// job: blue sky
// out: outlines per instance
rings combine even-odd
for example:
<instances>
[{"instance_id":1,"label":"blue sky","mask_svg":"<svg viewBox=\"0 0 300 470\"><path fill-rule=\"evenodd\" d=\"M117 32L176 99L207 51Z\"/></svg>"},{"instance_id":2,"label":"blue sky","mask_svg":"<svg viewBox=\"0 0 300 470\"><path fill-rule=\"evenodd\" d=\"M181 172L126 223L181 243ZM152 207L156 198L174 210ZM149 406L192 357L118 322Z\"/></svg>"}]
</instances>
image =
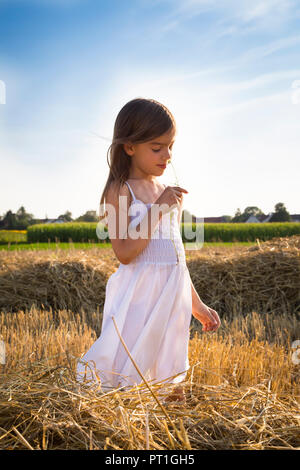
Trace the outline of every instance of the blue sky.
<instances>
[{"instance_id":1,"label":"blue sky","mask_svg":"<svg viewBox=\"0 0 300 470\"><path fill-rule=\"evenodd\" d=\"M185 197L185 207L199 217L234 215L237 208L243 210L248 206L259 206L267 215L278 202L283 202L290 213L300 213L299 191L300 105L300 2L292 0L255 0L249 1L217 0L132 0L127 2L119 0L0 0L0 216L10 209L15 212L22 205L36 217L55 217L69 210L75 218L89 210L98 210L99 199L108 175L106 155L116 115L126 102L136 97L154 98L168 106L177 121L178 135L174 148L173 162L180 184L190 192ZM160 180L170 185L172 173L169 168Z\"/></svg>"}]
</instances>

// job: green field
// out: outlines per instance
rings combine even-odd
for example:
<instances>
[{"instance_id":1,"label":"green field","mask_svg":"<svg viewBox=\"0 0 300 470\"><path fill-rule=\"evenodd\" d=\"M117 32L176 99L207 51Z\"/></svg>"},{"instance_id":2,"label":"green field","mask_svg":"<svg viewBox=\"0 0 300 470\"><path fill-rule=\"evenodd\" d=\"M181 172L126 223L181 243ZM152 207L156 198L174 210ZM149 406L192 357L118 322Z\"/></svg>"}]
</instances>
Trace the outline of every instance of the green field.
<instances>
[{"instance_id":1,"label":"green field","mask_svg":"<svg viewBox=\"0 0 300 470\"><path fill-rule=\"evenodd\" d=\"M9 243L0 245L0 250L12 251L35 250L43 250L64 249L66 250L71 249L79 249L94 248L94 247L106 249L112 247L111 243L47 243L13 243ZM218 242L212 243L206 242L208 243L204 243L204 247L227 247L246 246L250 246L254 245L254 242L244 242L236 243L238 242L216 243Z\"/></svg>"},{"instance_id":2,"label":"green field","mask_svg":"<svg viewBox=\"0 0 300 470\"><path fill-rule=\"evenodd\" d=\"M52 249L59 248L63 249L100 247L107 248L112 246L108 235L107 228L100 224L84 222L68 222L60 224L37 224L29 226L27 231L7 230L0 230L0 249L8 250L41 249ZM300 235L300 223L291 223L284 222L280 223L252 223L248 224L236 223L216 223L194 224L186 223L180 225L180 229L183 243L192 242L191 236L195 237L196 233L199 240L199 234L205 241L205 246L230 246L238 244L245 245L254 245L258 240L261 242L280 237L290 237L296 235Z\"/></svg>"},{"instance_id":3,"label":"green field","mask_svg":"<svg viewBox=\"0 0 300 470\"><path fill-rule=\"evenodd\" d=\"M0 230L0 245L2 244L6 244L10 242L18 243L21 242L27 242L27 231L2 230Z\"/></svg>"}]
</instances>

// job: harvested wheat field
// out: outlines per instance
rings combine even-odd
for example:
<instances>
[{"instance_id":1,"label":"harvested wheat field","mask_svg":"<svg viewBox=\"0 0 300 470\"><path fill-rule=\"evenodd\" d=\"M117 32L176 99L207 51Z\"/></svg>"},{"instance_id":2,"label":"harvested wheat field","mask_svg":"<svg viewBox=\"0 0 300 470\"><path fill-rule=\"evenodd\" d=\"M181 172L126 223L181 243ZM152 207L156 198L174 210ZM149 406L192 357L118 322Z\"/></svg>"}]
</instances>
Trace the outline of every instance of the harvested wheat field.
<instances>
[{"instance_id":1,"label":"harvested wheat field","mask_svg":"<svg viewBox=\"0 0 300 470\"><path fill-rule=\"evenodd\" d=\"M212 248L187 253L187 262L193 282L202 300L219 313L222 324L216 333L202 333L200 323L192 319L189 353L190 367L185 383L186 404L162 404L161 395L173 387L162 383L153 385L144 382L128 391L116 390L106 393L77 384L75 380L76 359L83 355L99 335L107 279L117 268L118 262L111 249L99 249L41 252L0 252L0 331L6 354L0 381L0 449L87 449L156 450L189 449L209 450L232 449L300 449L300 407L299 397L300 357L295 346L300 338L300 236L276 239L248 248Z\"/></svg>"}]
</instances>

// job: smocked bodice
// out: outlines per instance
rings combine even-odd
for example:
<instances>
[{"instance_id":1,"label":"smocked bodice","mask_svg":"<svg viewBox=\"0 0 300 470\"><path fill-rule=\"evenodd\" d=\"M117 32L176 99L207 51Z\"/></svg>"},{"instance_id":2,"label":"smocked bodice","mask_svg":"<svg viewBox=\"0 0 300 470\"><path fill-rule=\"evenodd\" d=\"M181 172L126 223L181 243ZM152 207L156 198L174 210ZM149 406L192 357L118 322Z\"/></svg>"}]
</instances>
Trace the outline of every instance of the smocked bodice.
<instances>
[{"instance_id":1,"label":"smocked bodice","mask_svg":"<svg viewBox=\"0 0 300 470\"><path fill-rule=\"evenodd\" d=\"M185 264L186 262L184 247L182 240L178 223L178 208L173 208L172 210L162 215L162 216L147 246L130 264L131 265L135 263L158 264ZM146 204L135 197L135 196L128 182L126 183L131 193L133 200L129 208L130 227L134 228L139 224L146 214L148 210L153 204L151 203Z\"/></svg>"}]
</instances>

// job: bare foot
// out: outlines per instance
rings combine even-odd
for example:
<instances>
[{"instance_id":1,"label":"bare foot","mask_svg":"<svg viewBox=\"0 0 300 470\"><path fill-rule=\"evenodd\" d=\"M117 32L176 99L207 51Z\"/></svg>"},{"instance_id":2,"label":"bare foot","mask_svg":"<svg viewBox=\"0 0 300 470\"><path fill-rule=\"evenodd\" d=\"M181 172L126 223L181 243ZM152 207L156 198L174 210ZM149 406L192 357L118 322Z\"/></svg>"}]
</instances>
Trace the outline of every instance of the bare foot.
<instances>
[{"instance_id":1,"label":"bare foot","mask_svg":"<svg viewBox=\"0 0 300 470\"><path fill-rule=\"evenodd\" d=\"M168 403L169 402L181 402L186 403L185 393L184 392L184 388L181 386L177 386L172 392L164 401Z\"/></svg>"}]
</instances>

